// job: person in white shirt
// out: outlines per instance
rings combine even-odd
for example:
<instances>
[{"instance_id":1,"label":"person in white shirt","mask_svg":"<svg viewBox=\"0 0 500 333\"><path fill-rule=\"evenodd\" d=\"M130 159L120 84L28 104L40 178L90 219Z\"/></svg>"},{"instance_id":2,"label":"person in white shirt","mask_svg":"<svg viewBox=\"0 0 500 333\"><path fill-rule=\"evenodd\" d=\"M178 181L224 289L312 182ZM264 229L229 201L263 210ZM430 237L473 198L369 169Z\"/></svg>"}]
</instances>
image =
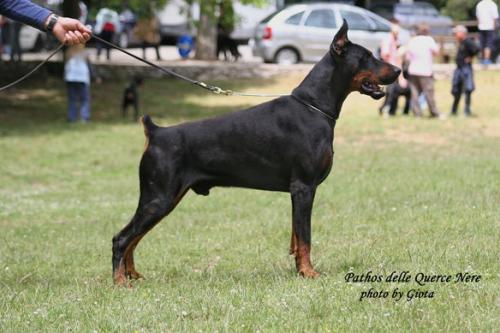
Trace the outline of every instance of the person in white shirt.
<instances>
[{"instance_id":1,"label":"person in white shirt","mask_svg":"<svg viewBox=\"0 0 500 333\"><path fill-rule=\"evenodd\" d=\"M66 83L68 91L68 122L75 122L80 118L82 122L88 122L90 119L90 89L91 71L88 57L83 44L79 44L69 48L66 55L67 59L64 69L64 79Z\"/></svg>"},{"instance_id":2,"label":"person in white shirt","mask_svg":"<svg viewBox=\"0 0 500 333\"><path fill-rule=\"evenodd\" d=\"M96 19L96 23L94 28L94 32L100 37L108 42L113 42L114 37L116 33L120 32L120 23L119 16L117 12L111 9L107 8L101 8L97 14ZM103 48L106 50L106 59L110 60L110 46L99 41L96 43L97 57L99 60L101 52Z\"/></svg>"},{"instance_id":3,"label":"person in white shirt","mask_svg":"<svg viewBox=\"0 0 500 333\"><path fill-rule=\"evenodd\" d=\"M491 64L491 50L493 46L494 33L496 26L496 21L499 17L497 4L491 0L481 0L476 7L476 15L478 22L478 29L480 34L480 38L482 53L482 58L483 64Z\"/></svg>"},{"instance_id":4,"label":"person in white shirt","mask_svg":"<svg viewBox=\"0 0 500 333\"><path fill-rule=\"evenodd\" d=\"M411 94L411 109L415 116L420 117L422 113L418 99L419 95L423 93L427 102L432 117L441 117L437 109L434 98L433 58L433 56L439 54L439 47L432 37L428 36L429 32L429 27L425 24L419 24L416 36L411 38L408 44L406 54L406 58L409 64L408 69L409 79Z\"/></svg>"}]
</instances>

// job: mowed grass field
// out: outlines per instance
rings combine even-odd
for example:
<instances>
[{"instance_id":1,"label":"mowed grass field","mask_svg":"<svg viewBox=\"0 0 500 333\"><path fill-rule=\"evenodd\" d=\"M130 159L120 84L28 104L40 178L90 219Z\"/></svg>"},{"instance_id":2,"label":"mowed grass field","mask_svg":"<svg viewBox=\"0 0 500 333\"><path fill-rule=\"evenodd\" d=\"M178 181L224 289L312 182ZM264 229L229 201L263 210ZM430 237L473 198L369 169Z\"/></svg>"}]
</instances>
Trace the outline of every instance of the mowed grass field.
<instances>
[{"instance_id":1,"label":"mowed grass field","mask_svg":"<svg viewBox=\"0 0 500 333\"><path fill-rule=\"evenodd\" d=\"M132 218L138 198L138 164L145 144L141 125L120 119L119 107L124 81L108 81L92 87L93 121L89 124L66 124L64 84L55 80L26 83L0 96L0 332L161 332L237 332L436 331L493 332L500 327L499 263L500 219L500 101L498 72L481 72L476 75L477 90L473 96L474 119L459 117L440 120L398 116L389 120L378 116L378 102L354 92L347 100L335 130L333 171L317 192L313 216L313 262L323 276L313 281L297 277L293 260L288 254L291 226L291 206L288 194L231 188L214 188L207 198L189 192L174 212L145 237L136 250L136 267L147 279L133 282L131 288L115 288L111 278L111 238ZM217 97L178 81L151 78L141 89L141 105L154 121L164 126L225 113L261 102L259 98ZM452 283L433 282L421 287L412 279L407 283L345 283L346 273L362 274L371 271L373 275L407 271L414 277L417 273L453 275ZM300 75L263 80L220 82L226 88L268 92L290 91L301 79ZM361 292L399 289L406 294L399 302L391 298L358 300ZM449 80L437 81L437 106L447 114L451 103ZM455 283L455 274L461 272L482 275L479 282ZM408 290L432 291L435 297L406 300Z\"/></svg>"}]
</instances>

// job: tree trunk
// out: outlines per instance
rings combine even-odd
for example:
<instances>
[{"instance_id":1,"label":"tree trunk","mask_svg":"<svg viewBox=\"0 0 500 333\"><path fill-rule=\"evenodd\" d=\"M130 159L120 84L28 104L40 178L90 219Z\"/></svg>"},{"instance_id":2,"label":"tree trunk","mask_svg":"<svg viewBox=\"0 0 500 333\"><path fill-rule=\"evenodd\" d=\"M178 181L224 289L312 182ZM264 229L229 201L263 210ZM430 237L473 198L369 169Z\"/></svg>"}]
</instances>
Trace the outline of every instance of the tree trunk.
<instances>
[{"instance_id":1,"label":"tree trunk","mask_svg":"<svg viewBox=\"0 0 500 333\"><path fill-rule=\"evenodd\" d=\"M197 34L195 58L199 60L216 60L217 29L215 14L215 1L211 0L204 0L200 2L200 20Z\"/></svg>"}]
</instances>

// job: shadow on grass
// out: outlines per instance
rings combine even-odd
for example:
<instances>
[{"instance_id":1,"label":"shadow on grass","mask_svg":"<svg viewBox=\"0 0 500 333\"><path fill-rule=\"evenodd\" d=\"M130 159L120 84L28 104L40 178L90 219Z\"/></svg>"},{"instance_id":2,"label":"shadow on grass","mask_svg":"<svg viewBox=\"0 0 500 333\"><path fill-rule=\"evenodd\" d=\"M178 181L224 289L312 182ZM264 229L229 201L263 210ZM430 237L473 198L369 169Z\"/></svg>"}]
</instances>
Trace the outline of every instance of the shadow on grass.
<instances>
[{"instance_id":1,"label":"shadow on grass","mask_svg":"<svg viewBox=\"0 0 500 333\"><path fill-rule=\"evenodd\" d=\"M128 124L133 123L133 110L129 107L127 119L123 118L121 114L121 103L123 90L127 84L125 80L109 81L92 85L91 99L91 114L92 124L88 126L82 126L66 123L66 93L64 82L52 78L42 82L38 81L26 83L0 94L0 136L21 135L37 135L47 133L57 133L69 130L87 131L97 125L122 124ZM236 104L220 96L216 106L202 106L203 99L214 96L207 91L181 81L168 78L147 79L139 90L141 113L150 115L157 121L170 124L211 117L246 108L256 104L248 98L248 103L240 99ZM275 84L276 80L272 79L263 80L243 80L227 82L210 82L221 86L228 89L241 90L254 87L263 88Z\"/></svg>"}]
</instances>

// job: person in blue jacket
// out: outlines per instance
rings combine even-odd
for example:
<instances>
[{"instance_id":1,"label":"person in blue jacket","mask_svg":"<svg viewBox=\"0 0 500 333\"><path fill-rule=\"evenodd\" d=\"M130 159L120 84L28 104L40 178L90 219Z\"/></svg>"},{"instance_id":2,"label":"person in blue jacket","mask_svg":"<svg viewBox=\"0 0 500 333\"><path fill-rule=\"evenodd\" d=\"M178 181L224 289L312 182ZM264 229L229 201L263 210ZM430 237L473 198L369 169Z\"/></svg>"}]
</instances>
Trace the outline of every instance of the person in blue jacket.
<instances>
[{"instance_id":1,"label":"person in blue jacket","mask_svg":"<svg viewBox=\"0 0 500 333\"><path fill-rule=\"evenodd\" d=\"M78 20L65 17L59 17L47 9L31 2L28 0L0 0L0 14L5 16L13 20L27 24L40 30L50 32L62 43L69 45L81 44L87 42L91 36L91 31Z\"/></svg>"}]
</instances>

